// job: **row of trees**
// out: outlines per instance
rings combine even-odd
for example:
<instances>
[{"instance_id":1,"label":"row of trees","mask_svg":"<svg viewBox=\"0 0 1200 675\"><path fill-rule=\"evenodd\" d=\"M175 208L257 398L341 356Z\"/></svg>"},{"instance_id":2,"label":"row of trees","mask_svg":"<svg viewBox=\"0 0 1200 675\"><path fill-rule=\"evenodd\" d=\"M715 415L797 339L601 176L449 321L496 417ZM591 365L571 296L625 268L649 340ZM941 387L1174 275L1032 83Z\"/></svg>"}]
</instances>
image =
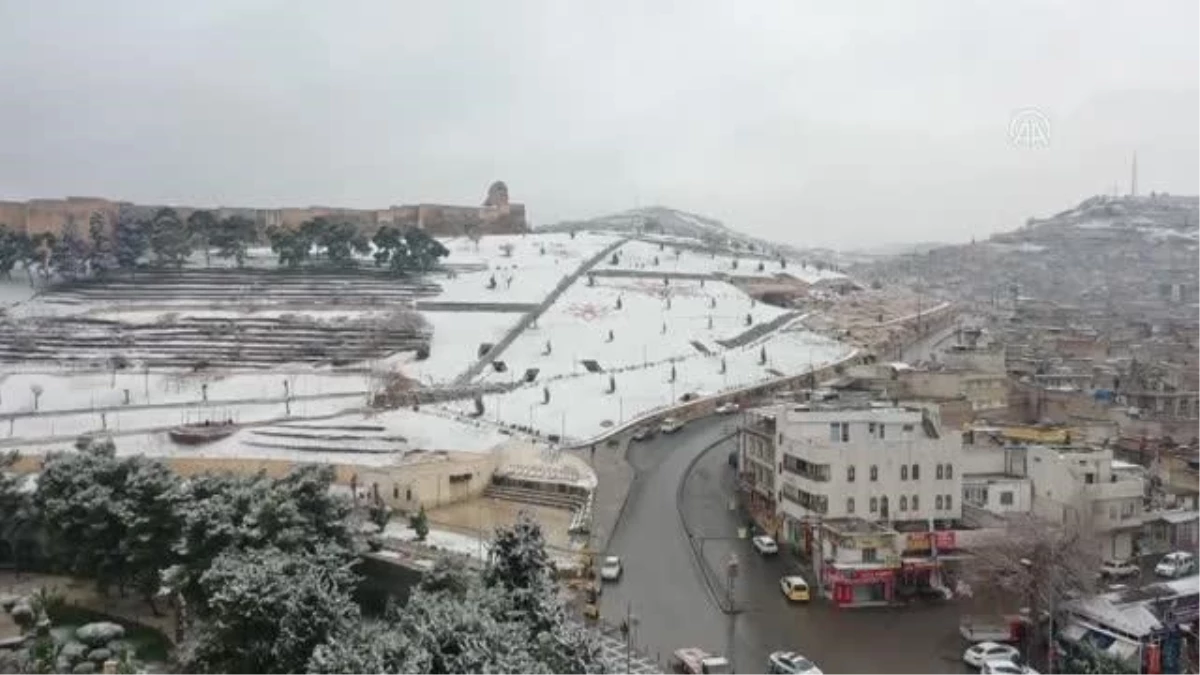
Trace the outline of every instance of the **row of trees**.
<instances>
[{"instance_id":1,"label":"row of trees","mask_svg":"<svg viewBox=\"0 0 1200 675\"><path fill-rule=\"evenodd\" d=\"M117 457L112 441L102 441L76 452L48 456L34 490L22 491L20 478L0 471L0 519L5 537L39 541L57 570L93 580L102 591L138 592L154 607L155 598L171 597L182 619L176 660L184 672L431 672L602 672L598 649L590 634L570 621L559 598L539 525L527 520L497 532L486 571L474 574L447 560L440 560L402 607L391 607L382 618L365 618L351 596L359 582L349 500L330 493L333 475L330 467L304 467L282 478L209 474L181 479L160 462L140 456Z\"/></svg>"},{"instance_id":2,"label":"row of trees","mask_svg":"<svg viewBox=\"0 0 1200 675\"><path fill-rule=\"evenodd\" d=\"M319 256L331 264L346 266L354 264L354 257L372 254L376 266L385 267L398 274L429 271L436 266L440 258L447 256L449 252L442 244L422 230L411 228L403 230L393 226L381 226L370 240L352 223L332 221L319 217L303 223L296 229L272 226L267 229L267 237L280 265L294 269Z\"/></svg>"},{"instance_id":3,"label":"row of trees","mask_svg":"<svg viewBox=\"0 0 1200 675\"><path fill-rule=\"evenodd\" d=\"M155 265L181 268L199 249L204 252L206 266L213 257L234 260L239 268L245 264L249 247L256 243L258 235L255 222L239 215L221 218L208 211L194 211L185 220L172 208L161 208L149 219L123 215L111 226L103 212L92 213L86 235L74 220L68 221L60 235L52 233L29 234L0 224L0 276L8 278L19 263L27 272L32 285L37 274L44 281L56 274L69 281L119 270L132 274L147 259ZM375 264L399 274L431 270L450 251L422 230L382 226L370 240L352 223L315 218L294 229L271 226L267 231L268 240L281 265L292 269L319 257L335 265L353 265L355 256L373 255Z\"/></svg>"},{"instance_id":4,"label":"row of trees","mask_svg":"<svg viewBox=\"0 0 1200 675\"><path fill-rule=\"evenodd\" d=\"M254 222L239 215L221 219L207 211L195 211L184 221L172 208L162 208L149 218L123 216L110 225L104 213L95 212L90 216L86 236L75 220L69 220L59 236L52 233L27 234L0 224L0 274L9 279L16 264L22 264L33 284L35 272L45 280L56 274L69 281L89 276L101 276L114 270L133 271L149 256L155 264L182 267L197 249L203 249L207 265L214 253L219 258L234 259L239 267L245 263L248 248L256 241L257 233Z\"/></svg>"}]
</instances>

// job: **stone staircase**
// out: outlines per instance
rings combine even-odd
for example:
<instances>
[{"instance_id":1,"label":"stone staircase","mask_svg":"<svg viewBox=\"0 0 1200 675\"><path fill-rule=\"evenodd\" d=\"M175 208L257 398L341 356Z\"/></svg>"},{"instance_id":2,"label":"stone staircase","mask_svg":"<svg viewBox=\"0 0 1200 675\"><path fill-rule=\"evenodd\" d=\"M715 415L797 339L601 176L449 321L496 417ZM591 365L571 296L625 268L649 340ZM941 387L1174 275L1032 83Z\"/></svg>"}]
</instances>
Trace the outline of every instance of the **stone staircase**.
<instances>
[{"instance_id":1,"label":"stone staircase","mask_svg":"<svg viewBox=\"0 0 1200 675\"><path fill-rule=\"evenodd\" d=\"M736 336L725 340L717 340L718 344L727 349L732 349L744 346L783 327L792 321L804 315L797 311L791 311L780 315L774 319L756 325Z\"/></svg>"},{"instance_id":2,"label":"stone staircase","mask_svg":"<svg viewBox=\"0 0 1200 675\"><path fill-rule=\"evenodd\" d=\"M583 510L587 501L585 497L578 495L520 488L491 484L485 489L484 496L490 498L574 511Z\"/></svg>"}]
</instances>

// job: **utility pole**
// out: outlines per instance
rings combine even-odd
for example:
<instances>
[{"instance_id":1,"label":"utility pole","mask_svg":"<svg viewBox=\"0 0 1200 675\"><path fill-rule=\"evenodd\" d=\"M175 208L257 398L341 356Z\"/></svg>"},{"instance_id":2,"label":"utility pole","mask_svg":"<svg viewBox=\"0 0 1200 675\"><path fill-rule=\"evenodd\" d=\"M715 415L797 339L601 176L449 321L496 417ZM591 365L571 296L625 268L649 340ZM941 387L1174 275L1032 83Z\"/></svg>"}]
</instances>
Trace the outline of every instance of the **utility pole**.
<instances>
[{"instance_id":1,"label":"utility pole","mask_svg":"<svg viewBox=\"0 0 1200 675\"><path fill-rule=\"evenodd\" d=\"M739 569L739 562L736 554L731 552L726 564L726 595L728 624L727 629L727 656L730 666L730 672L737 672L735 661L735 625L736 621L735 600L735 584Z\"/></svg>"}]
</instances>

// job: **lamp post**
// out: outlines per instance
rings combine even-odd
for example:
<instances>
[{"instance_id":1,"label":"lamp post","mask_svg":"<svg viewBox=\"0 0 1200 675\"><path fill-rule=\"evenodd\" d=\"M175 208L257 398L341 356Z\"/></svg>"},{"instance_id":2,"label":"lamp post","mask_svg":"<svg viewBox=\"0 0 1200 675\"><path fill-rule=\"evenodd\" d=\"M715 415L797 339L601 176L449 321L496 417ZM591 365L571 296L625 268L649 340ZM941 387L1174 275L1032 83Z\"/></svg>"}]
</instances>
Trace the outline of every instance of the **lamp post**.
<instances>
[{"instance_id":1,"label":"lamp post","mask_svg":"<svg viewBox=\"0 0 1200 675\"><path fill-rule=\"evenodd\" d=\"M727 653L731 672L737 672L734 655L735 649L735 644L734 640L735 632L736 613L734 604L735 600L735 584L739 569L739 563L737 555L731 552L725 566L726 582L726 597L728 622L727 629Z\"/></svg>"}]
</instances>

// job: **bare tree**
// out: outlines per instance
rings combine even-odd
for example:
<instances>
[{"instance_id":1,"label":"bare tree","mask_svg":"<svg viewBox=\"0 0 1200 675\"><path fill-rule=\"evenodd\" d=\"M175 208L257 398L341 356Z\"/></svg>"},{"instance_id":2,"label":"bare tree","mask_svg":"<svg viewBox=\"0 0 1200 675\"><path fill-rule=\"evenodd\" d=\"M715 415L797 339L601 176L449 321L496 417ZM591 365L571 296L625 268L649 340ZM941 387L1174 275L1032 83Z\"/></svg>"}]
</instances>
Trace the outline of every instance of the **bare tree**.
<instances>
[{"instance_id":1,"label":"bare tree","mask_svg":"<svg viewBox=\"0 0 1200 675\"><path fill-rule=\"evenodd\" d=\"M972 549L973 557L965 568L966 580L983 600L991 600L999 605L1005 601L1015 602L1028 609L1030 619L1039 627L1046 618L1050 623L1046 635L1053 634L1054 615L1070 599L1094 593L1098 580L1101 561L1100 549L1091 529L1077 518L1071 517L1069 524L1057 524L1030 514L1012 514L1007 519L1003 530L985 539ZM1079 510L1067 509L1067 516L1073 516ZM1049 644L1042 638L1039 642L1043 645Z\"/></svg>"}]
</instances>

